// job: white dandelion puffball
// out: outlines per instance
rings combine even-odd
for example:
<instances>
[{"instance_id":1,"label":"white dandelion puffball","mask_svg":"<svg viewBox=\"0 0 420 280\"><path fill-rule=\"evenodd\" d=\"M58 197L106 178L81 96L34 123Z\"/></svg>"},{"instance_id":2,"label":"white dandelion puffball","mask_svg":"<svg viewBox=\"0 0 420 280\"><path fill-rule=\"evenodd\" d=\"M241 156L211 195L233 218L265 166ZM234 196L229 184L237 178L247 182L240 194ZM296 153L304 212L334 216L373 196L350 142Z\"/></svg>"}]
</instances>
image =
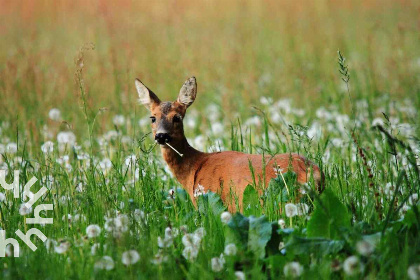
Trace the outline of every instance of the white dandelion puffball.
<instances>
[{"instance_id":1,"label":"white dandelion puffball","mask_svg":"<svg viewBox=\"0 0 420 280\"><path fill-rule=\"evenodd\" d=\"M116 115L115 117L114 115L113 121L114 125L119 126L121 126L125 124L125 117L122 115Z\"/></svg>"},{"instance_id":2,"label":"white dandelion puffball","mask_svg":"<svg viewBox=\"0 0 420 280\"><path fill-rule=\"evenodd\" d=\"M365 241L366 240L361 240L356 243L356 248L359 254L360 254L363 256L367 256L371 255L374 251L375 248L374 245L369 242Z\"/></svg>"},{"instance_id":3,"label":"white dandelion puffball","mask_svg":"<svg viewBox=\"0 0 420 280\"><path fill-rule=\"evenodd\" d=\"M41 151L45 154L51 154L54 150L54 143L50 141L48 141L44 143L41 147Z\"/></svg>"},{"instance_id":4,"label":"white dandelion puffball","mask_svg":"<svg viewBox=\"0 0 420 280\"><path fill-rule=\"evenodd\" d=\"M355 256L350 256L345 260L343 264L343 268L344 272L348 275L353 275L357 274L360 270L361 265L360 264L359 258Z\"/></svg>"},{"instance_id":5,"label":"white dandelion puffball","mask_svg":"<svg viewBox=\"0 0 420 280\"><path fill-rule=\"evenodd\" d=\"M295 278L300 277L303 272L303 267L300 263L296 262L288 262L284 267L283 271L285 276Z\"/></svg>"},{"instance_id":6,"label":"white dandelion puffball","mask_svg":"<svg viewBox=\"0 0 420 280\"><path fill-rule=\"evenodd\" d=\"M49 114L49 118L54 121L60 121L61 119L61 113L59 109L55 108L54 108L50 110L48 116Z\"/></svg>"},{"instance_id":7,"label":"white dandelion puffball","mask_svg":"<svg viewBox=\"0 0 420 280\"><path fill-rule=\"evenodd\" d=\"M413 264L408 268L407 273L408 277L412 280L416 280L420 279L420 264Z\"/></svg>"},{"instance_id":8,"label":"white dandelion puffball","mask_svg":"<svg viewBox=\"0 0 420 280\"><path fill-rule=\"evenodd\" d=\"M115 265L113 259L109 256L104 256L94 264L94 268L98 270L111 270L113 269Z\"/></svg>"},{"instance_id":9,"label":"white dandelion puffball","mask_svg":"<svg viewBox=\"0 0 420 280\"><path fill-rule=\"evenodd\" d=\"M86 229L86 233L89 239L90 238L94 238L99 236L101 232L101 228L97 225L89 225Z\"/></svg>"},{"instance_id":10,"label":"white dandelion puffball","mask_svg":"<svg viewBox=\"0 0 420 280\"><path fill-rule=\"evenodd\" d=\"M62 243L61 241L59 245L54 247L55 252L58 254L64 254L70 247L70 242L66 241L63 241Z\"/></svg>"},{"instance_id":11,"label":"white dandelion puffball","mask_svg":"<svg viewBox=\"0 0 420 280\"><path fill-rule=\"evenodd\" d=\"M221 257L216 257L211 259L211 266L213 271L216 272L220 272L223 268L225 263L225 259L224 258L223 253L219 256Z\"/></svg>"},{"instance_id":12,"label":"white dandelion puffball","mask_svg":"<svg viewBox=\"0 0 420 280\"><path fill-rule=\"evenodd\" d=\"M286 216L290 218L291 217L293 217L297 215L298 214L298 210L296 205L292 203L289 203L285 205L285 208Z\"/></svg>"},{"instance_id":13,"label":"white dandelion puffball","mask_svg":"<svg viewBox=\"0 0 420 280\"><path fill-rule=\"evenodd\" d=\"M224 250L224 254L228 256L235 256L237 253L237 248L235 244L231 243L226 245Z\"/></svg>"},{"instance_id":14,"label":"white dandelion puffball","mask_svg":"<svg viewBox=\"0 0 420 280\"><path fill-rule=\"evenodd\" d=\"M240 271L236 271L235 274L236 280L245 280L246 278L244 272Z\"/></svg>"},{"instance_id":15,"label":"white dandelion puffball","mask_svg":"<svg viewBox=\"0 0 420 280\"><path fill-rule=\"evenodd\" d=\"M124 252L122 255L122 263L127 266L137 263L140 259L140 256L136 250L131 250Z\"/></svg>"},{"instance_id":16,"label":"white dandelion puffball","mask_svg":"<svg viewBox=\"0 0 420 280\"><path fill-rule=\"evenodd\" d=\"M228 224L229 222L232 218L232 216L230 212L225 211L225 213L224 211L221 215L221 220L223 224Z\"/></svg>"},{"instance_id":17,"label":"white dandelion puffball","mask_svg":"<svg viewBox=\"0 0 420 280\"><path fill-rule=\"evenodd\" d=\"M278 223L281 229L285 229L286 227L286 221L285 223L284 219L280 219L279 218Z\"/></svg>"},{"instance_id":18,"label":"white dandelion puffball","mask_svg":"<svg viewBox=\"0 0 420 280\"><path fill-rule=\"evenodd\" d=\"M32 211L32 207L28 208L25 203L22 203L19 210L19 214L23 216L26 215L30 214Z\"/></svg>"},{"instance_id":19,"label":"white dandelion puffball","mask_svg":"<svg viewBox=\"0 0 420 280\"><path fill-rule=\"evenodd\" d=\"M18 147L16 143L13 142L6 145L6 150L8 153L15 154L17 151Z\"/></svg>"}]
</instances>

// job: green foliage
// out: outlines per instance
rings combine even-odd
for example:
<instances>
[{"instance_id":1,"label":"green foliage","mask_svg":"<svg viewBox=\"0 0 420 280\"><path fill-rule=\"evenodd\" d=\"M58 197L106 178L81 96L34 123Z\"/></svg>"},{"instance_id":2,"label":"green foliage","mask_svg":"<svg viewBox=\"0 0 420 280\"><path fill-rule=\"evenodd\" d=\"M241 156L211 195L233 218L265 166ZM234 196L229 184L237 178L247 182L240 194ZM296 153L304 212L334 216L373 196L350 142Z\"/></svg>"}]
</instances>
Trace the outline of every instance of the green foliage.
<instances>
[{"instance_id":1,"label":"green foliage","mask_svg":"<svg viewBox=\"0 0 420 280\"><path fill-rule=\"evenodd\" d=\"M210 191L209 192L198 197L198 201L197 203L199 212L203 215L208 215L210 211L215 217L219 217L222 212L225 211L226 208L223 203L219 195L216 194Z\"/></svg>"},{"instance_id":2,"label":"green foliage","mask_svg":"<svg viewBox=\"0 0 420 280\"><path fill-rule=\"evenodd\" d=\"M308 237L323 237L329 239L335 239L340 237L340 231L344 228L350 228L350 216L347 211L346 207L343 204L334 194L330 189L326 189L320 197L320 200L315 202L315 209L308 224L307 229L307 233Z\"/></svg>"},{"instance_id":3,"label":"green foliage","mask_svg":"<svg viewBox=\"0 0 420 280\"><path fill-rule=\"evenodd\" d=\"M258 192L257 191L252 185L248 185L245 189L243 196L242 207L243 205L243 211L244 215L248 216L253 215L257 216L261 215L262 210L261 208L261 204Z\"/></svg>"}]
</instances>

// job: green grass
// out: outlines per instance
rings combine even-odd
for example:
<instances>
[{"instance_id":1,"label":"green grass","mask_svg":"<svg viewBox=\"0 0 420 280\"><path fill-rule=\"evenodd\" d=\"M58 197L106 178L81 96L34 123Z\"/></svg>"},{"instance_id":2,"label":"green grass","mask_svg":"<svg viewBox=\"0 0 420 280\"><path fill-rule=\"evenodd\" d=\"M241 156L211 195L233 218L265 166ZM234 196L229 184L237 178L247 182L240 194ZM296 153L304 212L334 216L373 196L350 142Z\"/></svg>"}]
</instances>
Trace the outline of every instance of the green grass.
<instances>
[{"instance_id":1,"label":"green grass","mask_svg":"<svg viewBox=\"0 0 420 280\"><path fill-rule=\"evenodd\" d=\"M13 170L20 170L20 188L35 175L38 180L31 192L47 186L49 192L35 204L52 203L55 207L45 215L54 218L54 223L37 227L50 239L44 244L36 237L31 238L38 250L33 252L20 240L20 258L0 258L1 279L113 279L118 278L141 279L169 278L174 279L235 279L235 272L242 271L247 279L286 278L285 270L302 267L301 277L305 279L347 278L352 279L408 279L420 262L419 168L420 48L418 41L417 2L398 4L393 1L296 4L273 1L218 2L138 3L123 1L119 4L89 2L57 3L31 2L24 6L4 2L0 11L0 30L4 43L0 45L0 169L8 170L7 181L12 181ZM294 198L300 188L290 173L270 184L269 191L260 198L251 186L245 199L253 205L224 225L221 217L224 207L216 194L200 196L197 209L169 171L151 137L147 110L137 103L134 79L138 77L164 100L174 100L184 80L193 74L198 79L198 97L183 120L187 136L193 146L204 151L229 150L266 154L297 152L316 162L326 175L325 192L320 196L309 189L299 202ZM7 237L17 238L15 231L27 232L32 226L24 222L34 214L20 215L22 197L14 200L12 192L0 189L0 228L7 231ZM311 212L291 217L286 217L285 204L300 202L307 204ZM230 242L236 244L237 254L224 256L223 268L217 272L212 265ZM123 254L130 250L137 251L141 259L133 265L124 265ZM99 269L102 256L111 256L114 266L111 270ZM102 231L97 237L87 238L88 225L98 225ZM62 116L50 118L51 108L58 108ZM51 153L43 153L42 146L54 145ZM346 59L338 66L338 48ZM186 246L188 239L196 236L195 246ZM193 251L198 254L193 260L187 255ZM352 260L357 260L351 270L349 265Z\"/></svg>"}]
</instances>

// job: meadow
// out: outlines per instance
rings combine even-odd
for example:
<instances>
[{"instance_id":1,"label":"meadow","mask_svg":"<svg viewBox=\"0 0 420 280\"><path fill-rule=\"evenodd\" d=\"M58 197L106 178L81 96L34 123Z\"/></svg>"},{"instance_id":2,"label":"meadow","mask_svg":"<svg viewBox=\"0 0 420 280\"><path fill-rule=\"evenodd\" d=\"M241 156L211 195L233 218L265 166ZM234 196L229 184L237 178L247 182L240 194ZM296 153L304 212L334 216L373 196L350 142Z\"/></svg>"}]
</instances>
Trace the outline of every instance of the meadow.
<instances>
[{"instance_id":1,"label":"meadow","mask_svg":"<svg viewBox=\"0 0 420 280\"><path fill-rule=\"evenodd\" d=\"M10 183L19 177L17 198L11 189L0 188L0 230L19 241L20 257L14 258L12 245L5 246L5 257L0 257L0 279L9 279L410 279L420 279L420 113L420 4L416 1L218 1L78 1L27 1L23 3L0 0L0 180ZM217 193L200 194L196 207L169 170L152 138L148 112L138 101L133 79L139 78L164 100L175 100L184 81L191 76L197 77L198 91L196 102L188 109L184 122L184 130L191 146L206 152L231 150L263 154L297 152L316 162L325 174L325 191L319 195L310 185L300 186L290 170L271 182L266 190L251 181L245 193L243 213L229 213ZM35 235L31 239L37 250L33 252L15 233L18 229L24 233L35 227L47 237L44 243ZM52 204L54 209L41 212L43 218L53 218L53 223L29 224L37 205ZM43 186L47 189L29 209L25 203L36 197ZM24 186L35 176L38 181L25 193Z\"/></svg>"}]
</instances>

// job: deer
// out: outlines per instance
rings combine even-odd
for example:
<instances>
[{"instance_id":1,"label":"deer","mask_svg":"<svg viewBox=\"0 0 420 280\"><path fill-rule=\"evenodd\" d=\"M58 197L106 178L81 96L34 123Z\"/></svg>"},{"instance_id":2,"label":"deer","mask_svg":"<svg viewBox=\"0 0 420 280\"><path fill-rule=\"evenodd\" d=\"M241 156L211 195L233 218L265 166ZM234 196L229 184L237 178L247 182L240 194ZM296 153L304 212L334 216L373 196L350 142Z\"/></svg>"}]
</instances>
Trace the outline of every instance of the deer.
<instances>
[{"instance_id":1,"label":"deer","mask_svg":"<svg viewBox=\"0 0 420 280\"><path fill-rule=\"evenodd\" d=\"M196 150L188 142L184 133L183 121L188 107L192 105L196 98L197 92L197 84L195 76L185 81L181 88L176 101L170 101L162 102L157 95L142 83L139 79L134 80L140 102L150 111L151 126L155 142L160 145L162 155L172 173L188 194L196 207L197 195L209 192L218 193L230 212L242 211L242 201L245 188L252 183L255 178L264 186L268 186L269 181L279 176L279 172L294 171L297 176L297 183L302 185L308 183L312 177L318 192L323 191L324 176L319 167L315 164L301 155L294 153L277 154L273 156L269 155L249 154L236 151L228 151L207 153ZM236 197L236 203L232 202L232 197Z\"/></svg>"}]
</instances>

